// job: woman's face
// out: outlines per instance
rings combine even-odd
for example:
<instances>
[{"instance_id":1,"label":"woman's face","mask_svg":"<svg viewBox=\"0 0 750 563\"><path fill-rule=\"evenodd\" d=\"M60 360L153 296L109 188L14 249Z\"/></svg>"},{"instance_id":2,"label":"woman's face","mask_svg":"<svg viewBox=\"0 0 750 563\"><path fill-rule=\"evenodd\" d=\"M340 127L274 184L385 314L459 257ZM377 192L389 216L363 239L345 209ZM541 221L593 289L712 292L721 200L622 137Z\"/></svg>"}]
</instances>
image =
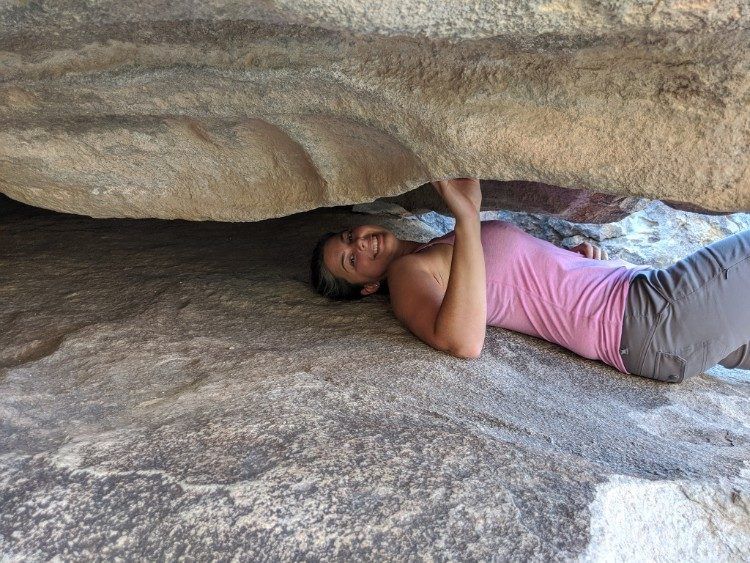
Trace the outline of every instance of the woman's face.
<instances>
[{"instance_id":1,"label":"woman's face","mask_svg":"<svg viewBox=\"0 0 750 563\"><path fill-rule=\"evenodd\" d=\"M360 285L381 280L385 275L388 267L395 255L398 245L398 240L392 232L380 226L374 225L363 225L346 229L326 241L323 251L324 262L329 271L335 276L346 280L351 283Z\"/></svg>"}]
</instances>

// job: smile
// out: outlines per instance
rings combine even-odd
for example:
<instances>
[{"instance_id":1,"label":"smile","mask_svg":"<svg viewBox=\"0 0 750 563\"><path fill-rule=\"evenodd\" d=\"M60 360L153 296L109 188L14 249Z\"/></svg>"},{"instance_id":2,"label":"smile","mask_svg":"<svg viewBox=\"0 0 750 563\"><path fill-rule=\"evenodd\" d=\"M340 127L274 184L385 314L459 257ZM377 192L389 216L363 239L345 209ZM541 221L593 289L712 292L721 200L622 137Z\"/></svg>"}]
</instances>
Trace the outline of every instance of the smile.
<instances>
[{"instance_id":1,"label":"smile","mask_svg":"<svg viewBox=\"0 0 750 563\"><path fill-rule=\"evenodd\" d=\"M373 256L373 260L378 255L379 251L379 242L378 235L372 235Z\"/></svg>"}]
</instances>

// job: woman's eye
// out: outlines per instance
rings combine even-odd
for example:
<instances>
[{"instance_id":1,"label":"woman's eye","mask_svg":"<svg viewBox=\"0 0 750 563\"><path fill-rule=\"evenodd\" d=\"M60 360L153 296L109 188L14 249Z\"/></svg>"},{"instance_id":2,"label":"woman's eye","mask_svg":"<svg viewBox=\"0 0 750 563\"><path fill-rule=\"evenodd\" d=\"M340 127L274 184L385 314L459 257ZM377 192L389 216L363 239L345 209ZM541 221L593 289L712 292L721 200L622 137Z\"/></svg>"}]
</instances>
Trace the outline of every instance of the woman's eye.
<instances>
[{"instance_id":1,"label":"woman's eye","mask_svg":"<svg viewBox=\"0 0 750 563\"><path fill-rule=\"evenodd\" d=\"M347 234L348 241L351 242L352 240L352 232L350 229Z\"/></svg>"}]
</instances>

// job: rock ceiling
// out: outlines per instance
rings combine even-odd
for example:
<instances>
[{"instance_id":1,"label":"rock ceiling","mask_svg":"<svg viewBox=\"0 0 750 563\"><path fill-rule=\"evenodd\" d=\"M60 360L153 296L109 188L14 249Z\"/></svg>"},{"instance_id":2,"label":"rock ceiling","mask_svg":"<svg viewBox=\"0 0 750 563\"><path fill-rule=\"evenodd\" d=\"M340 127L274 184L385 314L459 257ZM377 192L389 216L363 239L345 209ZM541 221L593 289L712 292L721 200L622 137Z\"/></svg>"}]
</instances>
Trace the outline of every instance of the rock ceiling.
<instances>
[{"instance_id":1,"label":"rock ceiling","mask_svg":"<svg viewBox=\"0 0 750 563\"><path fill-rule=\"evenodd\" d=\"M671 200L715 211L750 211L750 111L750 15L744 0L627 2L623 1L432 2L407 0L374 3L337 1L193 2L184 1L141 3L104 1L84 8L81 2L5 3L0 8L0 192L27 204L97 217L148 217L235 221L260 220L325 206L365 202L405 193L435 177L470 176L496 180L521 180L616 195Z\"/></svg>"}]
</instances>

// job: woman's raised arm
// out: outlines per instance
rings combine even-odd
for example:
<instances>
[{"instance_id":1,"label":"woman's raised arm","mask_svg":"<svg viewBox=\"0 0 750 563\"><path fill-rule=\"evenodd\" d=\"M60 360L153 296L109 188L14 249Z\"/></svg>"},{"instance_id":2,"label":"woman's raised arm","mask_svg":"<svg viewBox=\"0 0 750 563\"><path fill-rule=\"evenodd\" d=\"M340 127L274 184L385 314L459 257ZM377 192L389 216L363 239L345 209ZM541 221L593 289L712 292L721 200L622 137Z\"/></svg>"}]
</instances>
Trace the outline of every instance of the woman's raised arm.
<instances>
[{"instance_id":1,"label":"woman's raised arm","mask_svg":"<svg viewBox=\"0 0 750 563\"><path fill-rule=\"evenodd\" d=\"M441 340L451 343L451 347L462 357L479 357L483 346L486 332L486 273L481 238L481 225L479 213L481 204L481 193L479 181L475 179L457 179L431 183L446 203L456 219L454 244L449 279L446 291L435 322L435 333Z\"/></svg>"}]
</instances>

